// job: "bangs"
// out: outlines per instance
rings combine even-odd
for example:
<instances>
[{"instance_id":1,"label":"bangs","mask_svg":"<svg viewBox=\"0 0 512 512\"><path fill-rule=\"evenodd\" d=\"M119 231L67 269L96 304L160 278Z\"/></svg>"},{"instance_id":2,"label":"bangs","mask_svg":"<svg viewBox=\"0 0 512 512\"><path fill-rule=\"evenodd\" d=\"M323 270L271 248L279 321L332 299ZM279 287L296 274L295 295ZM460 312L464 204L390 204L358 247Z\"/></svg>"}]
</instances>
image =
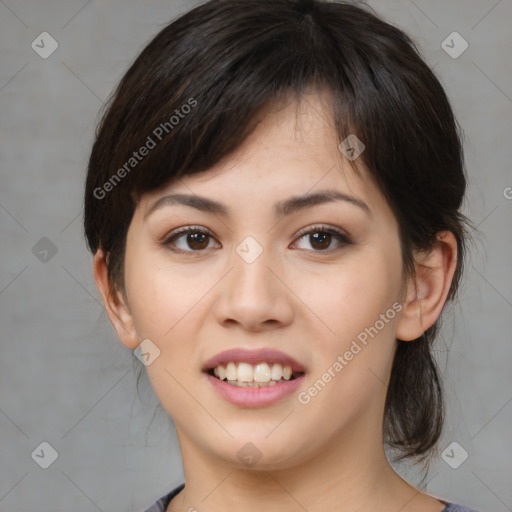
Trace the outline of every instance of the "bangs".
<instances>
[{"instance_id":1,"label":"bangs","mask_svg":"<svg viewBox=\"0 0 512 512\"><path fill-rule=\"evenodd\" d=\"M336 110L339 138L350 133L346 125L353 124L354 91L361 88L357 77L346 73L340 63L349 61L348 57L333 50L328 34L322 34L308 16L303 21L298 11L296 24L267 20L257 8L253 8L236 24L236 11L216 20L215 27L209 28L210 21L191 27L185 17L169 30L160 34L139 56L117 90L125 91L122 104L114 102L110 114L116 136L110 153L116 156L110 167L112 174L124 166L127 172L122 184L135 196L161 188L173 180L208 169L236 150L248 137L269 108L290 98L300 100L305 91L327 89L334 93L340 104ZM133 152L144 146L148 147L147 155L135 163ZM142 63L151 62L149 71ZM187 39L195 42L187 47ZM355 70L357 66L347 66Z\"/></svg>"}]
</instances>

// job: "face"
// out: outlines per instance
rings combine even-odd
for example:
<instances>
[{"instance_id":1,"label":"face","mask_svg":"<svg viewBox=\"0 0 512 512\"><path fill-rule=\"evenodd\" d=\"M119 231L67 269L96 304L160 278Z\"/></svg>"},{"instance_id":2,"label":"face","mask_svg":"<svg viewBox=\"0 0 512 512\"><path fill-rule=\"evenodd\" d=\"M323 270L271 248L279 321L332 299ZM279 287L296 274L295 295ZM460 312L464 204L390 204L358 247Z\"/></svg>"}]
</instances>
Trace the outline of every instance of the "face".
<instances>
[{"instance_id":1,"label":"face","mask_svg":"<svg viewBox=\"0 0 512 512\"><path fill-rule=\"evenodd\" d=\"M244 467L243 455L254 449L245 445L250 441L260 453L259 468L288 468L344 446L381 445L381 428L385 394L393 358L402 287L402 263L397 223L389 206L364 171L357 175L340 151L321 96L308 95L297 110L294 103L268 113L253 134L237 152L205 173L185 178L140 199L128 232L125 262L125 297L137 343L148 338L161 352L146 369L155 392L174 421L182 445L233 466ZM265 380L276 366L273 380L286 380L270 386L250 387L221 382L210 369L219 362L230 364L230 380ZM295 372L289 381L279 375L278 362ZM190 196L187 200L170 199L176 194Z\"/></svg>"}]
</instances>

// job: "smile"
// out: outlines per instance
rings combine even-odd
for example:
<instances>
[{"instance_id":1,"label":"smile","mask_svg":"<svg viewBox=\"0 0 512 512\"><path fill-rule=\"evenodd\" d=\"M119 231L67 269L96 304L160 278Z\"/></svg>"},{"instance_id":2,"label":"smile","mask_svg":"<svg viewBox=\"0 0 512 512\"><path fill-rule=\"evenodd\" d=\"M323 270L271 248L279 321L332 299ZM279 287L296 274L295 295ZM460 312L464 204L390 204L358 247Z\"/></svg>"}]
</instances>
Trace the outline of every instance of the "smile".
<instances>
[{"instance_id":1,"label":"smile","mask_svg":"<svg viewBox=\"0 0 512 512\"><path fill-rule=\"evenodd\" d=\"M203 374L214 392L224 400L239 407L264 407L275 403L294 392L304 383L306 368L291 356L273 348L248 349L244 347L229 349L214 356L204 363L202 367Z\"/></svg>"},{"instance_id":2,"label":"smile","mask_svg":"<svg viewBox=\"0 0 512 512\"><path fill-rule=\"evenodd\" d=\"M290 365L283 366L279 363L271 363L263 362L256 364L251 364L244 362L237 363L232 361L224 365L219 365L212 369L210 369L208 373L222 381L226 381L229 385L248 387L260 387L276 385L280 382L284 382L293 380L303 374L303 372L293 372Z\"/></svg>"}]
</instances>

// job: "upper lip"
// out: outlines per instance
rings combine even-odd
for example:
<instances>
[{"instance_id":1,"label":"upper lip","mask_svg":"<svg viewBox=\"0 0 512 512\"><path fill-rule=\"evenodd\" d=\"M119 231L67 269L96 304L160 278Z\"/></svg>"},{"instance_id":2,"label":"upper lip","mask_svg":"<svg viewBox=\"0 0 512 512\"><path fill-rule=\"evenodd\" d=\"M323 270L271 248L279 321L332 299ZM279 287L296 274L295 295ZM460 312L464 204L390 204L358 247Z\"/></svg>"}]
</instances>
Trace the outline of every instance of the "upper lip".
<instances>
[{"instance_id":1,"label":"upper lip","mask_svg":"<svg viewBox=\"0 0 512 512\"><path fill-rule=\"evenodd\" d=\"M219 353L208 360L203 366L202 371L206 372L220 365L224 365L230 362L245 362L253 365L264 362L269 363L278 363L284 366L290 366L293 372L299 372L304 373L305 369L300 363L290 356L275 349L267 348L252 350L244 348L233 348Z\"/></svg>"}]
</instances>

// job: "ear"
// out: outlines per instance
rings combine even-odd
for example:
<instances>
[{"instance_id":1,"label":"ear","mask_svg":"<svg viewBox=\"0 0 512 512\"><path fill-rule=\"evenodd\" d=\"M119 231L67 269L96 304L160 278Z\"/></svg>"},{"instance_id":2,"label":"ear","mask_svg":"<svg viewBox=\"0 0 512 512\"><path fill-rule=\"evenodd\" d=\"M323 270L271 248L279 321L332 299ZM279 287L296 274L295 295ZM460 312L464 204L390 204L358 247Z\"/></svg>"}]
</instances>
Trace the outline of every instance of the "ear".
<instances>
[{"instance_id":1,"label":"ear","mask_svg":"<svg viewBox=\"0 0 512 512\"><path fill-rule=\"evenodd\" d=\"M102 297L106 312L121 342L127 347L133 350L140 344L134 322L126 297L122 291L116 290L108 275L108 267L103 249L99 249L94 256L93 263L94 276L97 287Z\"/></svg>"},{"instance_id":2,"label":"ear","mask_svg":"<svg viewBox=\"0 0 512 512\"><path fill-rule=\"evenodd\" d=\"M405 341L410 341L419 338L427 329L433 325L440 315L447 298L457 264L457 243L453 234L447 231L437 233L437 241L431 250L427 252L419 252L415 254L415 262L416 276L409 280L406 297L398 324L396 338Z\"/></svg>"}]
</instances>

